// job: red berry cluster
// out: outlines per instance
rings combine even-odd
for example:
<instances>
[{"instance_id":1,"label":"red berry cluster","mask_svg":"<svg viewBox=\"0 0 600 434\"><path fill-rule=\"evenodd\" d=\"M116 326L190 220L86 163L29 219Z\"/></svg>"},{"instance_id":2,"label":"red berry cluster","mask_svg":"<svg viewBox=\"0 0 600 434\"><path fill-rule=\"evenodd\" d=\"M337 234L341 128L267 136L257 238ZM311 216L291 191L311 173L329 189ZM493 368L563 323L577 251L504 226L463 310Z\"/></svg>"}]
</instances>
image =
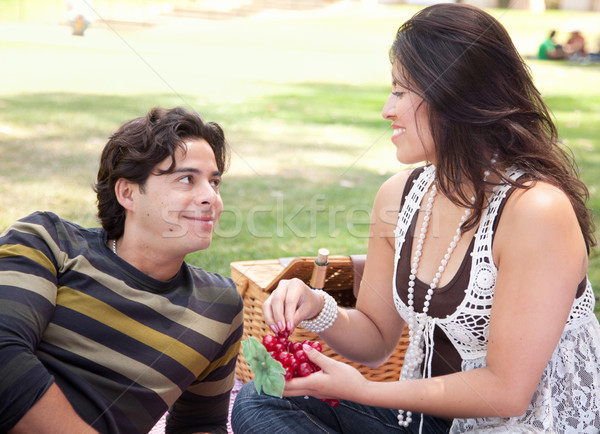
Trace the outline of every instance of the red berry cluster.
<instances>
[{"instance_id":1,"label":"red berry cluster","mask_svg":"<svg viewBox=\"0 0 600 434\"><path fill-rule=\"evenodd\" d=\"M306 340L302 342L290 342L288 338L290 334L288 331L278 332L277 336L273 335L265 335L262 340L263 345L272 357L281 363L287 373L284 376L286 381L296 377L305 377L321 369L320 367L310 361L302 347L305 343L321 353L322 347L320 343L315 341ZM327 402L333 407L337 407L340 401L336 399L322 399L322 401Z\"/></svg>"}]
</instances>

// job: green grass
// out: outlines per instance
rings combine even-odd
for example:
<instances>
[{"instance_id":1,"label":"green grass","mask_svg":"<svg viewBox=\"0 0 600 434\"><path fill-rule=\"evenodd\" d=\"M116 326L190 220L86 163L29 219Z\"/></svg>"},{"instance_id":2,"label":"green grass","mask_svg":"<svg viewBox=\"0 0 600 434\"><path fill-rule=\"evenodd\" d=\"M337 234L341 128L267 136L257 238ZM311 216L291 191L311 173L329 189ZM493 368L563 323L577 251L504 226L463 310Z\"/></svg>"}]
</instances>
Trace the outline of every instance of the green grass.
<instances>
[{"instance_id":1,"label":"green grass","mask_svg":"<svg viewBox=\"0 0 600 434\"><path fill-rule=\"evenodd\" d=\"M363 11L358 3L331 13L266 15L243 21L180 23L149 27L108 27L99 23L82 38L71 37L68 28L56 21L51 24L34 19L21 20L0 11L0 51L3 61L3 78L0 82L0 204L0 230L18 218L41 208L88 226L96 226L94 196L91 188L97 169L97 159L108 136L124 121L144 114L152 106L188 105L224 127L232 148L232 163L221 190L226 206L215 240L208 250L190 255L189 262L229 276L230 261L315 254L319 247L328 247L333 254L350 254L366 252L369 214L375 192L383 181L401 168L394 156L389 123L381 119L380 110L389 90L389 63L386 51L399 24L414 13L416 7L400 6ZM592 194L590 205L600 223L600 133L600 67L531 60L530 64L536 81L555 116L561 136L574 153ZM522 11L493 10L515 38L515 43L524 55L533 53L548 28L577 17L590 30L600 14L553 11L538 16ZM600 295L600 253L592 252L589 277Z\"/></svg>"}]
</instances>

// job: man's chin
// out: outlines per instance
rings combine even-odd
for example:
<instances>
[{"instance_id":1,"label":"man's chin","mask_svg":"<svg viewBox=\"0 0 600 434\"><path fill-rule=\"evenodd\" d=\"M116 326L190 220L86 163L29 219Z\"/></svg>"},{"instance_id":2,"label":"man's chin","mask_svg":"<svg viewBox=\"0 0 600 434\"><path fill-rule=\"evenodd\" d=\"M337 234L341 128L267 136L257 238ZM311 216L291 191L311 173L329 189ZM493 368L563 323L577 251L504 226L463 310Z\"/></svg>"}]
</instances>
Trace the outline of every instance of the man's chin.
<instances>
[{"instance_id":1,"label":"man's chin","mask_svg":"<svg viewBox=\"0 0 600 434\"><path fill-rule=\"evenodd\" d=\"M192 251L197 251L204 250L209 248L212 242L212 235L210 236L198 237L194 242L192 247L194 250Z\"/></svg>"}]
</instances>

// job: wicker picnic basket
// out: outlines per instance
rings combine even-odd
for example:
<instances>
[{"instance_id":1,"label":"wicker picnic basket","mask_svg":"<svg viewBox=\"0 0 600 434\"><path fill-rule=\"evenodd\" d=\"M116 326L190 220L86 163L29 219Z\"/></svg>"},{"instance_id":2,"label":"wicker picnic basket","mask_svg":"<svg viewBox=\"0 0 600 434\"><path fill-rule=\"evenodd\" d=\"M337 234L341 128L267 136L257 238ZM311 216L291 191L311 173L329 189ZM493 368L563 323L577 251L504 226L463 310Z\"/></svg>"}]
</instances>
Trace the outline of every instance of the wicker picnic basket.
<instances>
[{"instance_id":1,"label":"wicker picnic basket","mask_svg":"<svg viewBox=\"0 0 600 434\"><path fill-rule=\"evenodd\" d=\"M285 266L278 260L260 260L231 262L231 275L244 301L244 324L243 341L251 335L260 341L266 334L273 334L263 320L261 305L275 288L280 280L296 277L308 283L312 274L315 257L300 257L292 260ZM323 348L322 353L339 361L344 361L359 370L367 379L375 381L397 381L409 341L407 328L405 327L398 345L395 351L383 365L375 369L371 369L363 365L349 361L340 356L327 346L317 335L298 326L290 337L290 341L301 341L308 340L320 342ZM354 307L356 300L353 291L353 270L352 261L349 256L330 256L325 283L325 290L337 301L338 305L345 307ZM240 350L235 372L237 378L245 383L253 379L254 375Z\"/></svg>"}]
</instances>

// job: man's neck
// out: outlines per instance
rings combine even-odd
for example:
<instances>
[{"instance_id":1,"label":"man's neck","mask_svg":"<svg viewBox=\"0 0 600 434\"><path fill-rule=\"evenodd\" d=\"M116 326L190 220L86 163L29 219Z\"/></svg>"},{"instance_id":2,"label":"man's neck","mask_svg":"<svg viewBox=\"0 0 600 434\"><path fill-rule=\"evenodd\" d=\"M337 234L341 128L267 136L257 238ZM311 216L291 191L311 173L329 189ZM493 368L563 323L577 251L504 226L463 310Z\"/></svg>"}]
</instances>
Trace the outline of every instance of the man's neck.
<instances>
[{"instance_id":1,"label":"man's neck","mask_svg":"<svg viewBox=\"0 0 600 434\"><path fill-rule=\"evenodd\" d=\"M137 243L124 236L117 240L113 249L113 240L108 240L108 246L111 250L116 250L116 255L134 267L141 272L157 280L164 281L168 281L172 279L176 276L180 269L185 257L177 257L169 256L168 252L163 249L153 249L151 245Z\"/></svg>"}]
</instances>

